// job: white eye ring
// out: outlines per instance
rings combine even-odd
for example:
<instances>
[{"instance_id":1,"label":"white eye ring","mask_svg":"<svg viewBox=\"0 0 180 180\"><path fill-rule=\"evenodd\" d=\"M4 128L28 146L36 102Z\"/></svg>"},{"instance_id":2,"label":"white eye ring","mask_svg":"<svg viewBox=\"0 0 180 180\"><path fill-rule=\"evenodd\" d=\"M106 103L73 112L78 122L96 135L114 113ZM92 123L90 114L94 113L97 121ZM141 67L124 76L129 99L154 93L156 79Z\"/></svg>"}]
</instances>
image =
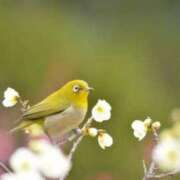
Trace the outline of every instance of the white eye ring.
<instances>
[{"instance_id":1,"label":"white eye ring","mask_svg":"<svg viewBox=\"0 0 180 180\"><path fill-rule=\"evenodd\" d=\"M78 92L80 89L81 88L77 85L74 85L73 88L73 92Z\"/></svg>"}]
</instances>

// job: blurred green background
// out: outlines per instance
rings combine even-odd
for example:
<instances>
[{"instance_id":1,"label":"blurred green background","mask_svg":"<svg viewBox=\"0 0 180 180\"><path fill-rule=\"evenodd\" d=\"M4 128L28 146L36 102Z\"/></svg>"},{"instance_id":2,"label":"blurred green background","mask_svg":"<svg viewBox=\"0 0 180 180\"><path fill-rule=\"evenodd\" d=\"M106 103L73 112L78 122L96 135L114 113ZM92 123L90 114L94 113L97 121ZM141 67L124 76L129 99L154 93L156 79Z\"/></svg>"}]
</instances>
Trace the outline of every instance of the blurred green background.
<instances>
[{"instance_id":1,"label":"blurred green background","mask_svg":"<svg viewBox=\"0 0 180 180\"><path fill-rule=\"evenodd\" d=\"M114 145L105 151L101 150L97 144L96 140L91 138L85 138L77 151L74 159L73 168L67 180L141 180L143 175L142 158L148 159L151 147L151 136L140 143L133 137L130 125L134 119L143 119L150 115L152 119L161 121L164 127L172 123L169 119L169 115L172 109L180 106L180 2L177 0L156 0L147 1L139 0L135 1L125 0L48 0L0 0L0 89L1 97L3 97L3 91L9 86L14 88L19 91L23 98L29 99L32 104L37 102L69 80L76 79L83 79L96 89L90 96L90 108L95 104L98 98L103 98L110 102L113 108L111 121L98 125L93 124L107 129L110 134L114 137ZM0 113L1 129L9 129L19 113L16 108L10 109L6 109L1 106Z\"/></svg>"}]
</instances>

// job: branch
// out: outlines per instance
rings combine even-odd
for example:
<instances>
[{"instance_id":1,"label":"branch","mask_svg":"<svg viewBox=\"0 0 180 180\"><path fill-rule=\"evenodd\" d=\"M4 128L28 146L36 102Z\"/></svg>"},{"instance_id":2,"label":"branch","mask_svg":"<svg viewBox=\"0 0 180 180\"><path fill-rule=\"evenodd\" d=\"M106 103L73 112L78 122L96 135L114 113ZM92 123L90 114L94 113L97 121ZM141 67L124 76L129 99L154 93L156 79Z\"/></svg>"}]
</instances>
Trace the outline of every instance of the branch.
<instances>
[{"instance_id":1,"label":"branch","mask_svg":"<svg viewBox=\"0 0 180 180\"><path fill-rule=\"evenodd\" d=\"M143 180L155 179L159 179L165 177L173 176L177 174L180 171L174 171L165 173L157 174L156 173L156 169L157 171L156 165L154 161L151 162L148 171L147 169L144 161L143 160L144 175ZM156 130L153 130L153 138L155 142L156 145L159 141L159 137L158 134Z\"/></svg>"},{"instance_id":2,"label":"branch","mask_svg":"<svg viewBox=\"0 0 180 180\"><path fill-rule=\"evenodd\" d=\"M19 98L19 102L21 105L22 106L21 111L23 113L30 107L29 102L29 100L22 100L20 96Z\"/></svg>"},{"instance_id":3,"label":"branch","mask_svg":"<svg viewBox=\"0 0 180 180\"><path fill-rule=\"evenodd\" d=\"M149 169L148 170L144 168L144 175L143 180L147 180L153 177L154 177L156 172L155 173L156 169L156 165L154 161L153 160L150 164ZM159 140L159 137L157 132L154 128L153 130L153 137L155 144L157 144ZM144 164L143 162L143 168L144 166L145 162Z\"/></svg>"},{"instance_id":4,"label":"branch","mask_svg":"<svg viewBox=\"0 0 180 180\"><path fill-rule=\"evenodd\" d=\"M145 160L142 161L144 172L145 175L147 173L147 169L146 165Z\"/></svg>"},{"instance_id":5,"label":"branch","mask_svg":"<svg viewBox=\"0 0 180 180\"><path fill-rule=\"evenodd\" d=\"M155 169L155 163L152 161L151 163L148 171L146 171L145 176L144 174L143 180L147 180L153 178L155 175L155 171L156 167Z\"/></svg>"},{"instance_id":6,"label":"branch","mask_svg":"<svg viewBox=\"0 0 180 180\"><path fill-rule=\"evenodd\" d=\"M12 173L12 172L1 160L0 162L0 166L4 171L8 173Z\"/></svg>"},{"instance_id":7,"label":"branch","mask_svg":"<svg viewBox=\"0 0 180 180\"><path fill-rule=\"evenodd\" d=\"M157 130L153 129L153 137L155 144L158 144L159 140L159 136Z\"/></svg>"},{"instance_id":8,"label":"branch","mask_svg":"<svg viewBox=\"0 0 180 180\"><path fill-rule=\"evenodd\" d=\"M78 138L74 143L72 148L69 154L69 157L71 160L78 146L84 137L85 135L85 133L83 133L84 130L89 127L93 120L93 119L94 118L90 117L81 129L82 130L81 134Z\"/></svg>"},{"instance_id":9,"label":"branch","mask_svg":"<svg viewBox=\"0 0 180 180\"><path fill-rule=\"evenodd\" d=\"M176 175L179 171L171 171L173 172L163 173L155 175L153 175L151 176L150 174L149 179L154 178L155 179L159 179L165 177L172 176Z\"/></svg>"}]
</instances>

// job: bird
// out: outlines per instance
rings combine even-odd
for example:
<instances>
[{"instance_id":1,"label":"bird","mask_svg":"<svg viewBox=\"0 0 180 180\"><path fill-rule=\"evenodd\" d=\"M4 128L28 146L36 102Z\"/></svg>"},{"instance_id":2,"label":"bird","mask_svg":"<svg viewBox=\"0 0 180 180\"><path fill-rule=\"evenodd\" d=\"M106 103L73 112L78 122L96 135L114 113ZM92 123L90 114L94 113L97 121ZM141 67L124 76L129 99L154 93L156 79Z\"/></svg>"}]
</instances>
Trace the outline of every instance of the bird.
<instances>
[{"instance_id":1,"label":"bird","mask_svg":"<svg viewBox=\"0 0 180 180\"><path fill-rule=\"evenodd\" d=\"M9 131L11 132L15 132L19 130L25 130L33 125L38 125L42 128L43 132L53 139L56 138L61 137L72 130L78 128L84 119L86 115L88 108L88 99L89 93L93 88L89 87L88 83L83 80L73 80L68 82L62 87L55 92L46 97L45 99L34 105L30 107L24 111L20 120L14 128Z\"/></svg>"}]
</instances>

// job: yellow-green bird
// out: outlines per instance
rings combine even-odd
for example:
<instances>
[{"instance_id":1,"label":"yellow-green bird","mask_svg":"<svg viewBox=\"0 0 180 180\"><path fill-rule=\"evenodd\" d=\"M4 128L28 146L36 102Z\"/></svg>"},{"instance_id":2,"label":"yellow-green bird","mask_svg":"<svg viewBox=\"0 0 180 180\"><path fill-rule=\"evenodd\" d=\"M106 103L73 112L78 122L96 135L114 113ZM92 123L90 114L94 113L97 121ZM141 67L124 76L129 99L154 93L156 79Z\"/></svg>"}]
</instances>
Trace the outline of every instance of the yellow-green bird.
<instances>
[{"instance_id":1,"label":"yellow-green bird","mask_svg":"<svg viewBox=\"0 0 180 180\"><path fill-rule=\"evenodd\" d=\"M64 86L37 104L32 106L23 113L22 118L18 125L10 131L12 132L23 129L25 129L35 124L39 125L43 128L44 132L48 134L52 138L57 138L67 133L73 129L77 128L84 119L87 111L88 105L88 98L89 92L92 88L89 87L88 83L82 80L73 80L64 85Z\"/></svg>"}]
</instances>

